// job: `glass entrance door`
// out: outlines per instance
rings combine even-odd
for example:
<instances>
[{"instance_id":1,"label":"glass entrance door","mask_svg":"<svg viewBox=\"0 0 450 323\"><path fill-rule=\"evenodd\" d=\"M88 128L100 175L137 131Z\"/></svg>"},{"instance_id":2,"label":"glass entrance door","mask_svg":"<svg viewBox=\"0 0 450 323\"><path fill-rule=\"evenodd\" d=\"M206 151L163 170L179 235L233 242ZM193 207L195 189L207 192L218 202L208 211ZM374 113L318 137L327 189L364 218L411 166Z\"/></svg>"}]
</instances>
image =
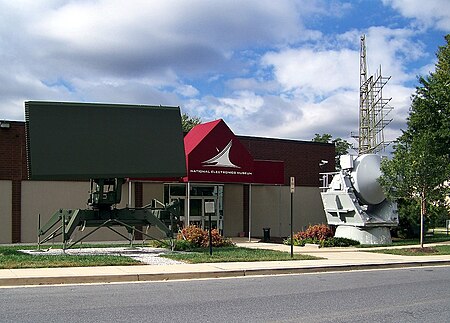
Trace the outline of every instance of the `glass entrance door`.
<instances>
[{"instance_id":1,"label":"glass entrance door","mask_svg":"<svg viewBox=\"0 0 450 323\"><path fill-rule=\"evenodd\" d=\"M218 210L216 206L217 204L217 198L201 197L191 197L190 206L190 213L189 220L191 225L195 225L202 228L202 229L207 230L211 227L213 229L220 229ZM211 216L211 224L208 222Z\"/></svg>"},{"instance_id":2,"label":"glass entrance door","mask_svg":"<svg viewBox=\"0 0 450 323\"><path fill-rule=\"evenodd\" d=\"M186 192L185 186L181 187L180 184L170 184L169 187L169 201L176 199L180 199L181 203L181 226L195 225L206 230L210 228L209 215L211 215L211 229L218 229L220 234L223 234L223 185L207 185L201 184L195 185L191 184L191 191L190 198L188 203L186 195L178 195L182 192ZM189 207L189 213L187 211Z\"/></svg>"}]
</instances>

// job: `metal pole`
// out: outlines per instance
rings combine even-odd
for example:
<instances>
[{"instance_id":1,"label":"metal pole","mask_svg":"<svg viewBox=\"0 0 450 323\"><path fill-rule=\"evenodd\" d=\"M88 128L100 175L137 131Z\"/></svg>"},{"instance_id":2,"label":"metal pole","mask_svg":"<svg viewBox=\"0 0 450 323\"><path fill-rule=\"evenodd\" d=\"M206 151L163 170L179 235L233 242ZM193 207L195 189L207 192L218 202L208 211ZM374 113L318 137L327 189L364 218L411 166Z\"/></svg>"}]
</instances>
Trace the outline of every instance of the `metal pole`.
<instances>
[{"instance_id":1,"label":"metal pole","mask_svg":"<svg viewBox=\"0 0 450 323\"><path fill-rule=\"evenodd\" d=\"M186 227L189 226L190 222L190 182L187 182L186 201L186 208L185 213L186 217L186 221L185 225Z\"/></svg>"},{"instance_id":2,"label":"metal pole","mask_svg":"<svg viewBox=\"0 0 450 323\"><path fill-rule=\"evenodd\" d=\"M293 193L294 195L293 191L291 191L290 202L290 207L291 215L290 213L291 219L290 218L291 226L291 246L290 250L291 254L291 258L293 258L293 232L294 234L293 225Z\"/></svg>"},{"instance_id":3,"label":"metal pole","mask_svg":"<svg viewBox=\"0 0 450 323\"><path fill-rule=\"evenodd\" d=\"M131 231L130 234L130 249L134 248L133 247L134 238L135 234L135 227L133 226Z\"/></svg>"},{"instance_id":4,"label":"metal pole","mask_svg":"<svg viewBox=\"0 0 450 323\"><path fill-rule=\"evenodd\" d=\"M424 222L425 204L423 196L421 199L421 207L420 224L420 247L423 248L424 244Z\"/></svg>"},{"instance_id":5,"label":"metal pole","mask_svg":"<svg viewBox=\"0 0 450 323\"><path fill-rule=\"evenodd\" d=\"M293 225L293 197L295 190L295 177L290 177L290 215L291 231L290 235L291 245L290 252L291 250L291 258L293 258L293 236L294 232Z\"/></svg>"},{"instance_id":6,"label":"metal pole","mask_svg":"<svg viewBox=\"0 0 450 323\"><path fill-rule=\"evenodd\" d=\"M212 225L211 212L208 213L209 223L209 254L212 255Z\"/></svg>"},{"instance_id":7,"label":"metal pole","mask_svg":"<svg viewBox=\"0 0 450 323\"><path fill-rule=\"evenodd\" d=\"M40 252L40 248L41 244L40 241L41 221L41 216L39 212L38 217L38 238L37 236L38 244L38 249Z\"/></svg>"},{"instance_id":8,"label":"metal pole","mask_svg":"<svg viewBox=\"0 0 450 323\"><path fill-rule=\"evenodd\" d=\"M248 239L249 239L248 242L251 242L251 236L252 214L252 186L253 185L249 184L249 199L248 203L249 207L249 219L248 228L249 226Z\"/></svg>"},{"instance_id":9,"label":"metal pole","mask_svg":"<svg viewBox=\"0 0 450 323\"><path fill-rule=\"evenodd\" d=\"M65 214L63 211L61 215L62 227L62 235L63 249L63 253L65 253L66 247L66 243L65 226Z\"/></svg>"},{"instance_id":10,"label":"metal pole","mask_svg":"<svg viewBox=\"0 0 450 323\"><path fill-rule=\"evenodd\" d=\"M131 208L132 206L132 184L131 180L129 180L128 185L128 207Z\"/></svg>"},{"instance_id":11,"label":"metal pole","mask_svg":"<svg viewBox=\"0 0 450 323\"><path fill-rule=\"evenodd\" d=\"M170 212L170 229L171 233L170 240L172 240L174 236L174 231L173 227L174 229L173 213Z\"/></svg>"}]
</instances>

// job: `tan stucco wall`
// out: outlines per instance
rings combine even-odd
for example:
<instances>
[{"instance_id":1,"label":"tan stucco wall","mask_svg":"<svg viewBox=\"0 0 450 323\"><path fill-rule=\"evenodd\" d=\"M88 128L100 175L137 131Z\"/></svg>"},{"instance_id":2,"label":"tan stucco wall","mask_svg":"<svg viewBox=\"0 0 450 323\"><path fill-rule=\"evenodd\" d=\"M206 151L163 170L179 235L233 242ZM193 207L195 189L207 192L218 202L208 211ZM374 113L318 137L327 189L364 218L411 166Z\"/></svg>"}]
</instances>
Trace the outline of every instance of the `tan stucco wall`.
<instances>
[{"instance_id":1,"label":"tan stucco wall","mask_svg":"<svg viewBox=\"0 0 450 323\"><path fill-rule=\"evenodd\" d=\"M89 191L90 187L89 182L42 181L22 181L22 219L21 223L22 235L22 242L33 243L37 241L38 214L41 214L41 227L45 224L58 209L87 209L86 202L89 196ZM107 228L102 228L86 239L85 241L120 241L124 239ZM122 191L122 201L117 207L124 208L128 201L128 184L124 184ZM93 229L87 228L82 232L76 230L72 236L72 240L75 240ZM127 230L118 227L117 229L127 236ZM61 243L61 237L57 237L54 242Z\"/></svg>"},{"instance_id":2,"label":"tan stucco wall","mask_svg":"<svg viewBox=\"0 0 450 323\"><path fill-rule=\"evenodd\" d=\"M251 235L254 236L259 237L263 235L263 228L271 228L271 236L279 236L280 224L282 220L280 217L283 212L281 205L283 198L283 188L280 186L259 186L253 185L251 188Z\"/></svg>"},{"instance_id":3,"label":"tan stucco wall","mask_svg":"<svg viewBox=\"0 0 450 323\"><path fill-rule=\"evenodd\" d=\"M145 205L150 204L153 199L156 199L160 201L160 202L164 202L164 184L160 183L143 183L143 204Z\"/></svg>"},{"instance_id":4,"label":"tan stucco wall","mask_svg":"<svg viewBox=\"0 0 450 323\"><path fill-rule=\"evenodd\" d=\"M160 183L143 183L143 206L151 203L153 199L156 199L164 204L164 184ZM164 239L165 235L158 229L152 226L147 230L149 231L145 232L153 238L160 239ZM145 228L142 229L145 231Z\"/></svg>"},{"instance_id":5,"label":"tan stucco wall","mask_svg":"<svg viewBox=\"0 0 450 323\"><path fill-rule=\"evenodd\" d=\"M284 237L290 235L290 189L286 186L255 186L252 186L252 207L251 230L252 236L259 237L263 235L263 228L270 228L271 236ZM309 224L326 223L326 218L323 209L319 189L310 187L296 187L293 201L294 233L306 228Z\"/></svg>"},{"instance_id":6,"label":"tan stucco wall","mask_svg":"<svg viewBox=\"0 0 450 323\"><path fill-rule=\"evenodd\" d=\"M238 236L239 232L243 232L243 185L235 184L226 184L224 187L223 206L224 204L224 229L223 227L224 236L233 237Z\"/></svg>"},{"instance_id":7,"label":"tan stucco wall","mask_svg":"<svg viewBox=\"0 0 450 323\"><path fill-rule=\"evenodd\" d=\"M72 182L22 181L22 242L37 242L37 215L41 213L41 225L45 224L56 211L61 208L70 209L85 209L89 190L89 182ZM288 186L264 186L252 185L252 205L251 232L252 236L259 237L263 235L263 228L267 227L271 228L271 236L284 237L290 235L290 192ZM305 229L309 224L326 223L326 219L323 209L319 189L311 187L297 187L294 196L294 232ZM224 189L224 235L231 237L236 236L243 231L243 184L225 184ZM0 243L11 243L11 181L0 181L0 218L2 222L0 229ZM155 198L162 202L164 197L164 185L159 183L143 183L143 205L150 203ZM123 241L122 237L103 227L85 241ZM128 184L124 184L122 194L122 201L118 207L123 208L128 202ZM152 228L148 233L157 238L162 237L158 229ZM81 237L82 233L75 230L74 239ZM126 230L122 228L117 228L121 232L127 236ZM134 185L132 191L132 199L134 202ZM85 229L83 235L87 233L89 229ZM61 242L58 237L56 242Z\"/></svg>"},{"instance_id":8,"label":"tan stucco wall","mask_svg":"<svg viewBox=\"0 0 450 323\"><path fill-rule=\"evenodd\" d=\"M12 181L1 180L0 183L0 243L12 243Z\"/></svg>"},{"instance_id":9,"label":"tan stucco wall","mask_svg":"<svg viewBox=\"0 0 450 323\"><path fill-rule=\"evenodd\" d=\"M299 209L299 216L294 219L294 232L306 229L309 225L313 225L318 224L327 223L326 216L324 210L319 188L311 187L297 187L295 192L294 199L295 202L294 207L294 212Z\"/></svg>"}]
</instances>

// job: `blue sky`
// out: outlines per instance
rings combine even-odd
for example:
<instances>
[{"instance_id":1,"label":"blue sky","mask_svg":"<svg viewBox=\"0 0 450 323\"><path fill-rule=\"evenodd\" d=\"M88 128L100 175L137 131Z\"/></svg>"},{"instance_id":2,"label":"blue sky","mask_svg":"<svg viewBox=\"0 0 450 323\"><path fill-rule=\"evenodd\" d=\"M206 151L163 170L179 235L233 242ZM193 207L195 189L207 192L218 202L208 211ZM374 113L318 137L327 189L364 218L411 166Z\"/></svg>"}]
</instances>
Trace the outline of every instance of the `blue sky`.
<instances>
[{"instance_id":1,"label":"blue sky","mask_svg":"<svg viewBox=\"0 0 450 323\"><path fill-rule=\"evenodd\" d=\"M223 118L236 134L307 140L313 139L315 133L328 133L355 143L349 134L358 130L359 62L360 35L366 34L369 73L374 73L381 63L383 75L392 77L383 91L386 98L392 97L393 110L389 116L394 121L384 130L387 140L394 140L405 127L411 97L417 84L417 75L425 75L434 69L436 48L444 44L444 36L450 32L450 0L362 0L358 1L284 0L182 0L140 0L16 1L0 0L0 119L24 120L24 100L41 100L101 102L180 106L183 112L206 121Z\"/></svg>"}]
</instances>

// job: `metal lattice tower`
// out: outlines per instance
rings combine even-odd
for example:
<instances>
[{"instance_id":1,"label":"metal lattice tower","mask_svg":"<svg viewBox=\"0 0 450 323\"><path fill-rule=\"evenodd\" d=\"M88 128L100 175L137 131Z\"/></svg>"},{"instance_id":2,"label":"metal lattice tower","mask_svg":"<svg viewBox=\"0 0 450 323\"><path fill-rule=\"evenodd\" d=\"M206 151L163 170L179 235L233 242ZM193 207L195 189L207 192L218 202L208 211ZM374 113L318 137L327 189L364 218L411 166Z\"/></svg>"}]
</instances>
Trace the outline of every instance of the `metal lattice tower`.
<instances>
[{"instance_id":1,"label":"metal lattice tower","mask_svg":"<svg viewBox=\"0 0 450 323\"><path fill-rule=\"evenodd\" d=\"M360 60L360 104L358 146L358 151L359 155L370 153L376 153L384 150L389 143L385 141L383 130L393 119L387 120L386 117L393 108L388 104L392 98L384 99L382 95L384 85L389 81L390 77L383 77L381 73L381 65L375 74L368 77L366 55L365 35L361 35Z\"/></svg>"}]
</instances>

